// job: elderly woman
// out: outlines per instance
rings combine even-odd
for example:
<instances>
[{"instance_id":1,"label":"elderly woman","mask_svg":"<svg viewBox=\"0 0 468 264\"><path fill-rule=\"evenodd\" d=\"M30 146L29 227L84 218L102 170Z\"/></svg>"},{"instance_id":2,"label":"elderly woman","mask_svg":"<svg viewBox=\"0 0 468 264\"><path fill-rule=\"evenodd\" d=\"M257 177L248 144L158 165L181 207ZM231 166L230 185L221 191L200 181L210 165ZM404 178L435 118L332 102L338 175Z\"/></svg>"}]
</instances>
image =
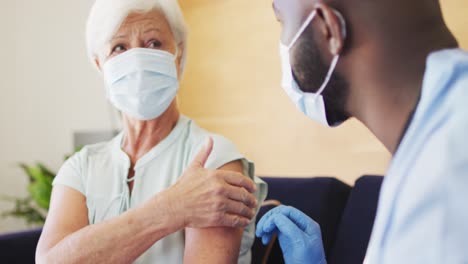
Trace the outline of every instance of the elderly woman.
<instances>
[{"instance_id":1,"label":"elderly woman","mask_svg":"<svg viewBox=\"0 0 468 264\"><path fill-rule=\"evenodd\" d=\"M221 136L210 134L179 113L175 100L186 57L186 30L181 11L175 0L97 0L91 11L87 28L87 40L89 55L103 75L108 99L123 115L124 131L109 142L88 146L68 160L63 166L55 179L50 209L36 253L37 263L246 263L250 262L250 250L254 237L254 217L257 205L266 197L266 186L253 176L253 165L237 152L233 144Z\"/></svg>"}]
</instances>

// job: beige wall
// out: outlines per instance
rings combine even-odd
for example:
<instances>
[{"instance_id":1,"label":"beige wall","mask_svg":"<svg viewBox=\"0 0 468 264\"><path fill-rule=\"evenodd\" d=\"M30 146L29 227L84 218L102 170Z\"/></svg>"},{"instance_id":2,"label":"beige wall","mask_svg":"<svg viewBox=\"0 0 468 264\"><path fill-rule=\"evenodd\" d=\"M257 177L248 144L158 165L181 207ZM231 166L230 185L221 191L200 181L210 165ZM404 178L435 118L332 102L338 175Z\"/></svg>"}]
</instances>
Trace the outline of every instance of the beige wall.
<instances>
[{"instance_id":1,"label":"beige wall","mask_svg":"<svg viewBox=\"0 0 468 264\"><path fill-rule=\"evenodd\" d=\"M1 47L0 52L0 110L0 195L21 196L26 194L26 176L17 166L17 162L29 162L42 161L55 170L59 168L63 160L64 155L72 150L72 132L78 130L98 130L111 128L108 109L100 79L90 66L86 57L84 37L84 28L87 16L92 0L67 1L57 0L34 1L30 0L17 0L13 1L2 1L0 12ZM0 233L26 227L24 223L15 219L0 219ZM0 212L11 207L11 204L0 201Z\"/></svg>"},{"instance_id":2,"label":"beige wall","mask_svg":"<svg viewBox=\"0 0 468 264\"><path fill-rule=\"evenodd\" d=\"M184 81L180 99L181 108L205 127L225 135L234 141L243 153L256 162L258 175L262 175L306 177L320 175L335 176L349 183L364 174L384 174L390 155L369 131L358 122L354 120L336 129L328 129L314 123L299 113L288 99L280 87L280 65L278 53L279 26L275 19L271 10L271 1L231 0L222 1L198 0L182 1L186 17L191 29L190 41L189 66ZM443 2L449 24L464 45L468 47L468 30L466 17L468 4L462 1L450 0Z\"/></svg>"},{"instance_id":3,"label":"beige wall","mask_svg":"<svg viewBox=\"0 0 468 264\"><path fill-rule=\"evenodd\" d=\"M270 0L183 0L182 2L191 31L189 65L180 98L181 109L210 130L224 134L235 142L246 155L256 162L258 175L303 176L325 175L336 176L350 183L362 173L384 173L389 156L380 144L359 123L351 122L340 128L331 130L321 128L298 113L283 93L279 85L279 61L277 53L279 28L272 14ZM0 54L0 194L20 196L25 195L26 178L16 165L20 161L27 162L42 161L57 170L63 161L63 155L72 150L72 132L79 130L100 130L113 128L109 116L109 109L104 97L102 81L89 65L85 54L84 28L88 11L93 0L66 1L60 0L33 1L29 0L16 0L3 2L0 11L1 48ZM468 47L468 30L466 26L467 1L444 0L449 22L464 47ZM0 233L25 228L23 223L14 219L0 220ZM0 202L0 211L10 208L10 204Z\"/></svg>"}]
</instances>

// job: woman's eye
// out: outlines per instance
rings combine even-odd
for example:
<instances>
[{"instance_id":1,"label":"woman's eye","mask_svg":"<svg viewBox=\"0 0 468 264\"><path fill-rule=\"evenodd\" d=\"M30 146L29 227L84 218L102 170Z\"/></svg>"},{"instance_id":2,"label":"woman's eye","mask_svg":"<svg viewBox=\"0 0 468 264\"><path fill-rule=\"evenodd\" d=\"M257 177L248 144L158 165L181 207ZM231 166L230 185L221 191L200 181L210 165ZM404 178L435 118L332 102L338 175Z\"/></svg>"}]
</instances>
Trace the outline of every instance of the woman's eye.
<instances>
[{"instance_id":1,"label":"woman's eye","mask_svg":"<svg viewBox=\"0 0 468 264\"><path fill-rule=\"evenodd\" d=\"M154 40L150 42L149 41L148 48L156 49L159 49L162 45L163 44L159 41Z\"/></svg>"},{"instance_id":2,"label":"woman's eye","mask_svg":"<svg viewBox=\"0 0 468 264\"><path fill-rule=\"evenodd\" d=\"M112 53L120 53L125 51L126 50L124 45L117 45L112 49Z\"/></svg>"}]
</instances>

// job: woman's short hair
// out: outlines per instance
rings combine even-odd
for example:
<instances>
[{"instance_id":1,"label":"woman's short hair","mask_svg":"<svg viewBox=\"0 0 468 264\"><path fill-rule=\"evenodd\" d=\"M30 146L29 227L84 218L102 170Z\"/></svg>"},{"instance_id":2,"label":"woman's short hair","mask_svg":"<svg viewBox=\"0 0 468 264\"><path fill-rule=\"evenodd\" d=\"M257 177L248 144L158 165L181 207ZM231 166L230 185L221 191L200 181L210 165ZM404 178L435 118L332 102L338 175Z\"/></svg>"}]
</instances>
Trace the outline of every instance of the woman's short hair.
<instances>
[{"instance_id":1,"label":"woman's short hair","mask_svg":"<svg viewBox=\"0 0 468 264\"><path fill-rule=\"evenodd\" d=\"M182 74L184 70L187 54L187 27L181 10L177 0L96 0L92 8L88 19L86 31L86 37L88 56L93 62L102 55L105 46L117 32L123 22L130 13L135 12L140 12L144 13L155 9L161 11L166 18L178 46L181 53L180 73Z\"/></svg>"}]
</instances>

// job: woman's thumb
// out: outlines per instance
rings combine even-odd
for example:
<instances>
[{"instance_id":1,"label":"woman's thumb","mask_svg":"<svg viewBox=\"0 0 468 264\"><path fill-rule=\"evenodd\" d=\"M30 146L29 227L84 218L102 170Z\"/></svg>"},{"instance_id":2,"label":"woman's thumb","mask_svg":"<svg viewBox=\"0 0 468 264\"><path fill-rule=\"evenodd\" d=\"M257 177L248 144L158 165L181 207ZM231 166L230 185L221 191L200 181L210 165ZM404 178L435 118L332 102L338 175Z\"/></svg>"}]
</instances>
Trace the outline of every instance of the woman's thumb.
<instances>
[{"instance_id":1,"label":"woman's thumb","mask_svg":"<svg viewBox=\"0 0 468 264\"><path fill-rule=\"evenodd\" d=\"M208 137L206 141L204 148L203 146L202 148L195 157L191 165L194 166L203 168L211 153L213 149L213 139L210 137Z\"/></svg>"}]
</instances>

